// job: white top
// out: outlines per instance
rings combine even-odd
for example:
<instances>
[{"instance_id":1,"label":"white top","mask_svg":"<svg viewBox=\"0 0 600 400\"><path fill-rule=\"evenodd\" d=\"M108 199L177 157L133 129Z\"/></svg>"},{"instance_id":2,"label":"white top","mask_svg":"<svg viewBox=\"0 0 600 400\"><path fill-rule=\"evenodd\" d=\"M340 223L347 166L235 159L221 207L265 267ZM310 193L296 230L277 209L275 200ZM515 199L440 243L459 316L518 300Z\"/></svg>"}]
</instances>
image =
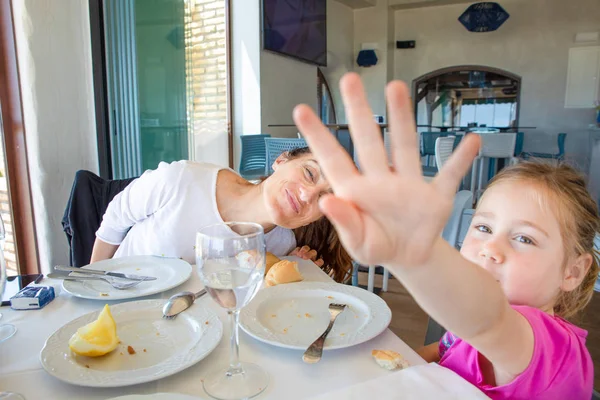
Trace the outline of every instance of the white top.
<instances>
[{"instance_id":1,"label":"white top","mask_svg":"<svg viewBox=\"0 0 600 400\"><path fill-rule=\"evenodd\" d=\"M216 198L216 184L218 171L225 168L211 164L187 161L179 161L169 164L161 162L156 170L149 170L131 183L110 202L96 236L104 242L120 246L113 257L121 257L135 255L155 255L180 258L195 265L195 239L197 230L204 226L224 222L217 209ZM265 235L266 247L268 251L278 256L285 256L296 247L296 241L293 232L288 229L277 227Z\"/></svg>"}]
</instances>

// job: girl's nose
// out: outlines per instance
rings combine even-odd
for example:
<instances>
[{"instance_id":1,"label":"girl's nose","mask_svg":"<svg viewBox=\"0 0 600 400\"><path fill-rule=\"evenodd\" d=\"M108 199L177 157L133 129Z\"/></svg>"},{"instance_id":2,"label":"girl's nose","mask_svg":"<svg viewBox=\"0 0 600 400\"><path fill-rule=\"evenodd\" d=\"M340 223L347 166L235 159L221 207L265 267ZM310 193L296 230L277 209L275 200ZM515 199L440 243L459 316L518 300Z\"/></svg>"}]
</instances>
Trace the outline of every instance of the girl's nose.
<instances>
[{"instance_id":1,"label":"girl's nose","mask_svg":"<svg viewBox=\"0 0 600 400\"><path fill-rule=\"evenodd\" d=\"M505 259L505 255L504 252L499 244L493 241L487 241L483 246L479 254L480 257L483 257L494 263L499 264L503 263Z\"/></svg>"}]
</instances>

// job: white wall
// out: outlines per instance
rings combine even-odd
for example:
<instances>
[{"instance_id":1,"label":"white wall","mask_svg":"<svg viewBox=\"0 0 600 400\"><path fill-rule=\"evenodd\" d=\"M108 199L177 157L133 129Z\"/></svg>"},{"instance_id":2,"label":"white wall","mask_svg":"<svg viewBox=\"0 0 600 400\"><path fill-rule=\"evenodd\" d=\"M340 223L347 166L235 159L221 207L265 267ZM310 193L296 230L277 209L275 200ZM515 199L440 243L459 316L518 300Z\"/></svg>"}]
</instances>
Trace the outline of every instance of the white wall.
<instances>
[{"instance_id":1,"label":"white wall","mask_svg":"<svg viewBox=\"0 0 600 400\"><path fill-rule=\"evenodd\" d=\"M301 103L307 104L317 110L317 67L313 65L267 51L261 50L261 75L260 82L262 131L278 137L296 137L297 128L278 128L268 127L269 124L293 124L292 113L294 107ZM345 122L345 116L339 92L339 80L344 73L352 70L355 58L353 49L354 19L354 13L352 9L334 0L327 0L327 50L328 66L322 68L333 95L336 108L338 122Z\"/></svg>"},{"instance_id":2,"label":"white wall","mask_svg":"<svg viewBox=\"0 0 600 400\"><path fill-rule=\"evenodd\" d=\"M572 161L584 168L587 163L587 126L594 121L594 112L590 109L565 109L564 104L568 58L568 49L575 45L573 41L577 32L600 31L600 8L597 0L580 0L569 2L561 0L498 0L511 16L498 31L486 33L470 33L456 20L466 8L464 4L395 11L395 40L416 40L416 49L394 51L394 78L410 82L421 75L443 67L471 64L491 66L507 70L522 77L520 126L537 126L536 130L525 130L525 148L552 151L556 146L554 136L559 132L568 132L566 150Z\"/></svg>"},{"instance_id":3,"label":"white wall","mask_svg":"<svg viewBox=\"0 0 600 400\"><path fill-rule=\"evenodd\" d=\"M378 63L374 66L366 68L356 66L355 70L361 77L366 90L368 99L374 115L386 115L386 107L384 91L388 76L388 14L392 12L388 7L388 0L378 0L375 7L356 10L354 13L354 45L355 53L357 56L363 43L374 43L377 45L376 54L378 58Z\"/></svg>"},{"instance_id":4,"label":"white wall","mask_svg":"<svg viewBox=\"0 0 600 400\"><path fill-rule=\"evenodd\" d=\"M62 0L58 8L56 0L13 0L18 57L31 184L39 257L43 272L49 272L51 265L68 263L68 248L65 235L62 230L61 221L76 170L83 169L98 172L97 146L96 142L88 2L77 0Z\"/></svg>"},{"instance_id":5,"label":"white wall","mask_svg":"<svg viewBox=\"0 0 600 400\"><path fill-rule=\"evenodd\" d=\"M239 167L240 147L240 136L246 134L268 133L276 137L296 137L297 131L295 127L283 128L269 127L270 124L293 124L292 113L295 106L301 103L307 104L317 110L317 67L301 61L263 50L261 42L261 16L257 1L233 0L232 13L232 31L233 95L234 149L235 167ZM338 81L344 73L352 70L354 63L354 10L334 0L327 0L328 66L321 68L330 86L336 108L338 122L346 122L339 90Z\"/></svg>"},{"instance_id":6,"label":"white wall","mask_svg":"<svg viewBox=\"0 0 600 400\"><path fill-rule=\"evenodd\" d=\"M327 5L327 14L328 18L327 23L328 61L327 67L321 67L322 71L329 85L332 95L336 111L337 123L347 123L339 87L339 81L346 72L354 71L355 69L357 55L354 51L354 10L334 0L328 0Z\"/></svg>"},{"instance_id":7,"label":"white wall","mask_svg":"<svg viewBox=\"0 0 600 400\"><path fill-rule=\"evenodd\" d=\"M260 83L260 54L261 50L260 27L261 16L257 1L253 2L246 0L232 0L231 15L231 32L232 36L231 49L233 107L232 106L234 168L239 168L241 149L240 136L246 134L257 134L262 133L261 128L260 98L261 94Z\"/></svg>"},{"instance_id":8,"label":"white wall","mask_svg":"<svg viewBox=\"0 0 600 400\"><path fill-rule=\"evenodd\" d=\"M260 86L261 94L261 118L262 132L278 137L296 137L297 131L296 127L284 128L267 127L270 124L293 124L292 115L293 109L297 104L304 103L316 110L317 104L317 71L316 66L267 51L261 50Z\"/></svg>"}]
</instances>

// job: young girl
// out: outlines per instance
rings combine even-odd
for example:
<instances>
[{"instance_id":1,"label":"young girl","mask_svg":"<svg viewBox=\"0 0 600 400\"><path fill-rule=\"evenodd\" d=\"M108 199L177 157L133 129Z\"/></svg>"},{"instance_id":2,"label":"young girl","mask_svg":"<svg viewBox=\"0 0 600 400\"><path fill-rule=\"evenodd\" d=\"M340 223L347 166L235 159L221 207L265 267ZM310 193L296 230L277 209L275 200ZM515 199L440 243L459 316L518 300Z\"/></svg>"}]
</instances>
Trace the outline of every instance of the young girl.
<instances>
[{"instance_id":1,"label":"young girl","mask_svg":"<svg viewBox=\"0 0 600 400\"><path fill-rule=\"evenodd\" d=\"M585 344L586 332L564 320L584 307L590 300L598 268L593 249L593 238L599 227L598 208L586 191L584 180L570 168L526 163L510 168L498 175L481 200L460 253L439 237L451 211L453 195L479 149L479 136L468 135L430 185L422 179L415 127L406 86L398 81L387 86L393 169L389 167L379 130L375 125L359 77L349 73L341 82L341 88L361 169L359 174L348 156L308 107L299 105L294 112L295 121L312 149L335 193L320 200L321 209L334 224L345 247L360 263L385 265L406 287L424 310L449 331L440 344L422 353L458 374L494 399L591 399L593 383L593 365Z\"/></svg>"}]
</instances>

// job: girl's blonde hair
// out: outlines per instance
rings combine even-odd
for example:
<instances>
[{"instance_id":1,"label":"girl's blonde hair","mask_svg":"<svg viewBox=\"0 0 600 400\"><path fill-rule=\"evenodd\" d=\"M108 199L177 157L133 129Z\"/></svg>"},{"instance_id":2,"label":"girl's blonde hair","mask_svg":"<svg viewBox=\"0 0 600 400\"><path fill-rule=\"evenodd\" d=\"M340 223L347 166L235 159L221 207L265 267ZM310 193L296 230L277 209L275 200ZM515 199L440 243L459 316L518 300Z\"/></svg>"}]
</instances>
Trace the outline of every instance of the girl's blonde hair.
<instances>
[{"instance_id":1,"label":"girl's blonde hair","mask_svg":"<svg viewBox=\"0 0 600 400\"><path fill-rule=\"evenodd\" d=\"M583 176L570 166L563 164L556 166L543 162L524 162L502 170L490 183L488 188L505 181L522 181L529 182L542 188L556 203L555 211L560 223L562 239L565 245L565 258L580 256L586 254L592 255L592 264L578 288L569 292L561 291L554 307L555 314L563 318L571 318L586 307L591 299L599 270L598 253L594 248L594 238L600 227L598 207L587 190Z\"/></svg>"}]
</instances>

